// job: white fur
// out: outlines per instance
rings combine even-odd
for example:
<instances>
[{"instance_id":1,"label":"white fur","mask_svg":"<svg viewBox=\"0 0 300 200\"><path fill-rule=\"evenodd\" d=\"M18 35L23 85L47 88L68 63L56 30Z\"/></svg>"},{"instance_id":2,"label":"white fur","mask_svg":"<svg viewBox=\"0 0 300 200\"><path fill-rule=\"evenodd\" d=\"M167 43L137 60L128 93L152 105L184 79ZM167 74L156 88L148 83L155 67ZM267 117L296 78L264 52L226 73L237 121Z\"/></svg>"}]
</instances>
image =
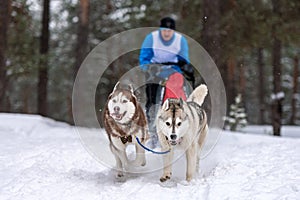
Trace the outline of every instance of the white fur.
<instances>
[{"instance_id":1,"label":"white fur","mask_svg":"<svg viewBox=\"0 0 300 200\"><path fill-rule=\"evenodd\" d=\"M203 103L206 96L208 92L207 86L203 84L202 84L198 86L192 93L188 98L187 101L191 101L195 102L201 106Z\"/></svg>"},{"instance_id":2,"label":"white fur","mask_svg":"<svg viewBox=\"0 0 300 200\"><path fill-rule=\"evenodd\" d=\"M187 160L186 173L186 180L191 181L195 174L197 170L199 163L199 155L205 139L208 129L206 115L201 123L199 123L199 118L196 109L192 109L186 102L182 102L182 109L179 109L175 115L175 122L173 126L172 125L173 114L172 111L170 113L170 103L167 99L159 111L157 116L156 123L159 140L163 151L171 150L169 154L164 154L163 159L164 163L164 167L163 174L160 180L164 182L171 178L172 172L172 165L174 153L174 148L180 148L185 150L186 160ZM208 91L206 85L201 85L195 89L189 97L187 101L193 101L200 105L203 103ZM176 140L171 140L171 135L176 135L177 136Z\"/></svg>"},{"instance_id":3,"label":"white fur","mask_svg":"<svg viewBox=\"0 0 300 200\"><path fill-rule=\"evenodd\" d=\"M135 105L131 102L124 96L123 97L123 93L120 93L120 94L116 96L109 100L108 105L109 112L110 112L112 117L117 121L120 123L125 123L129 122L132 118L135 112ZM120 109L119 113L123 114L125 113L121 120L117 120L116 117L112 114L115 112L114 109L117 105Z\"/></svg>"}]
</instances>

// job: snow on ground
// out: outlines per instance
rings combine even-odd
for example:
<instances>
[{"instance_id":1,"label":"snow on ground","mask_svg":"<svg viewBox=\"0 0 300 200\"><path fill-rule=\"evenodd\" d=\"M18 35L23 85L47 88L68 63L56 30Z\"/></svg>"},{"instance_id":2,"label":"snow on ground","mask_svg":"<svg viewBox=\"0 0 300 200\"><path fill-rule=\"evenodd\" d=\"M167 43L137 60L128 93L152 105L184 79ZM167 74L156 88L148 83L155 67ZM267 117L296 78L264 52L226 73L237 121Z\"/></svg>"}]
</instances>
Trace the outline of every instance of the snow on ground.
<instances>
[{"instance_id":1,"label":"snow on ground","mask_svg":"<svg viewBox=\"0 0 300 200\"><path fill-rule=\"evenodd\" d=\"M35 115L10 114L0 113L0 199L4 200L61 199L67 200L72 199L127 199L209 199L213 200L226 199L260 199L264 200L273 199L300 199L300 137L300 127L284 127L284 137L280 138L267 135L270 128L257 126L247 127L243 132L252 132L257 134L233 133L226 131L222 132L219 141L214 149L208 156L201 160L201 172L191 183L187 184L183 181L185 171L184 158L180 159L174 164L173 179L178 185L167 189L159 184L160 170L128 177L127 182L121 183L114 181L114 171L97 161L92 155L88 153L74 127L46 118ZM156 157L152 154L147 154L147 169L161 164L161 157ZM105 139L105 132L101 130L87 129L87 131L99 134L100 138ZM105 150L102 155L111 156L111 154Z\"/></svg>"}]
</instances>

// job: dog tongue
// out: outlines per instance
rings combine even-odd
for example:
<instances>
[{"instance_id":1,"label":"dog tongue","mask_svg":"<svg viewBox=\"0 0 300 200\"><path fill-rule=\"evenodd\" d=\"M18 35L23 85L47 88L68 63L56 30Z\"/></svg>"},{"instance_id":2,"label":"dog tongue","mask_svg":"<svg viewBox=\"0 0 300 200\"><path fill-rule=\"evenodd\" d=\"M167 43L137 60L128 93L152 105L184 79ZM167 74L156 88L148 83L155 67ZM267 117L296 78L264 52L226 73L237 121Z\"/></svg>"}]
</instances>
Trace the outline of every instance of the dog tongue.
<instances>
[{"instance_id":1,"label":"dog tongue","mask_svg":"<svg viewBox=\"0 0 300 200\"><path fill-rule=\"evenodd\" d=\"M117 119L120 120L122 118L122 114L118 113L112 113L111 116L113 116Z\"/></svg>"}]
</instances>

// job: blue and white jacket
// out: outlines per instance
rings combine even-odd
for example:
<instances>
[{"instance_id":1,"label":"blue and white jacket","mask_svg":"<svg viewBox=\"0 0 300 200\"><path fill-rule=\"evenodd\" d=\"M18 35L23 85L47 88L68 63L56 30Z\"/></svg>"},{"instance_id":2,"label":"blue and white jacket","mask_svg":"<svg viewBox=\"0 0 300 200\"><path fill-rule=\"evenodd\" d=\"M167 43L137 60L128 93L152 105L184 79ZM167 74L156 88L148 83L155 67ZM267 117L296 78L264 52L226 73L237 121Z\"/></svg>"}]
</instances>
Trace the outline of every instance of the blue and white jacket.
<instances>
[{"instance_id":1,"label":"blue and white jacket","mask_svg":"<svg viewBox=\"0 0 300 200\"><path fill-rule=\"evenodd\" d=\"M175 32L172 38L168 41L164 41L161 35L160 29L147 35L142 45L139 58L140 66L142 70L147 70L148 68L147 64L158 63L168 63L166 62L178 63L179 60L189 63L188 44L186 38L180 34ZM179 66L172 66L173 69L181 73L182 72Z\"/></svg>"}]
</instances>

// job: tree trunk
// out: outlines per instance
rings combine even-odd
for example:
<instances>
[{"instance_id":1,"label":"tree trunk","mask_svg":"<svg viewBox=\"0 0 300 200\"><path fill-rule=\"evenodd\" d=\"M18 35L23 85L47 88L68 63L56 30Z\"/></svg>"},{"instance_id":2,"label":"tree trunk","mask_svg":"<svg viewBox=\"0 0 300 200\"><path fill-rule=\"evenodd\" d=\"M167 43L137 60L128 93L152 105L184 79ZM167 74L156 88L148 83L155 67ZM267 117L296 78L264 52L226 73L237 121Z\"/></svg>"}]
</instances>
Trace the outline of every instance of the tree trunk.
<instances>
[{"instance_id":1,"label":"tree trunk","mask_svg":"<svg viewBox=\"0 0 300 200\"><path fill-rule=\"evenodd\" d=\"M246 84L245 69L244 61L242 61L244 60L240 61L238 67L239 65L239 86L238 93L240 93L244 99L246 88Z\"/></svg>"},{"instance_id":2,"label":"tree trunk","mask_svg":"<svg viewBox=\"0 0 300 200\"><path fill-rule=\"evenodd\" d=\"M89 8L90 4L89 0L80 0L79 23L77 35L77 43L75 51L76 56L74 74L74 81L76 76L76 75L80 67L80 66L88 52L88 44L89 24Z\"/></svg>"},{"instance_id":3,"label":"tree trunk","mask_svg":"<svg viewBox=\"0 0 300 200\"><path fill-rule=\"evenodd\" d=\"M75 79L78 71L84 59L88 52L88 44L89 24L89 13L90 1L88 0L80 0L79 3L79 21L77 35L77 42L75 50L76 59L75 62L75 67L73 71L73 76L75 81ZM72 105L72 101L67 101L71 104L67 107L69 108L68 114L69 112L69 119L73 119ZM81 102L81 99L76 99Z\"/></svg>"},{"instance_id":4,"label":"tree trunk","mask_svg":"<svg viewBox=\"0 0 300 200\"><path fill-rule=\"evenodd\" d=\"M293 85L292 101L291 104L291 113L292 111L290 123L291 125L295 125L296 123L297 109L296 105L297 101L297 96L298 84L299 68L298 70L299 64L299 60L297 56L295 56L294 61L294 68Z\"/></svg>"},{"instance_id":5,"label":"tree trunk","mask_svg":"<svg viewBox=\"0 0 300 200\"><path fill-rule=\"evenodd\" d=\"M265 90L264 69L263 52L263 48L259 48L258 51L258 65L259 81L258 85L259 101L259 124L265 124L265 118L264 120L265 110L265 103L264 98L266 93Z\"/></svg>"},{"instance_id":6,"label":"tree trunk","mask_svg":"<svg viewBox=\"0 0 300 200\"><path fill-rule=\"evenodd\" d=\"M43 5L42 22L42 26L40 42L40 52L41 56L39 65L38 90L38 113L45 116L47 115L47 94L48 74L48 59L49 39L49 28L50 8L50 0L44 0Z\"/></svg>"},{"instance_id":7,"label":"tree trunk","mask_svg":"<svg viewBox=\"0 0 300 200\"><path fill-rule=\"evenodd\" d=\"M227 93L228 105L230 105L234 103L235 101L236 92L235 87L235 79L236 63L235 59L232 57L230 57L227 61L227 69L228 67L227 76Z\"/></svg>"},{"instance_id":8,"label":"tree trunk","mask_svg":"<svg viewBox=\"0 0 300 200\"><path fill-rule=\"evenodd\" d=\"M1 1L0 12L0 112L3 111L1 112L7 111L5 107L5 93L7 85L8 80L6 74L6 61L7 41L7 37L8 27L10 16L9 7L10 9L10 0L3 0Z\"/></svg>"},{"instance_id":9,"label":"tree trunk","mask_svg":"<svg viewBox=\"0 0 300 200\"><path fill-rule=\"evenodd\" d=\"M281 56L281 41L276 38L274 41L273 46L273 87L272 110L272 117L273 133L276 137L281 135L281 129L282 109L282 101L283 97L281 87L281 62L280 64Z\"/></svg>"},{"instance_id":10,"label":"tree trunk","mask_svg":"<svg viewBox=\"0 0 300 200\"><path fill-rule=\"evenodd\" d=\"M204 0L203 3L203 17L202 42L203 46L213 59L218 68L221 70L221 44L220 25L220 20L221 16L220 9L220 1L218 0L211 1L209 0ZM220 73L223 74L225 73Z\"/></svg>"},{"instance_id":11,"label":"tree trunk","mask_svg":"<svg viewBox=\"0 0 300 200\"><path fill-rule=\"evenodd\" d=\"M203 0L202 11L203 15L201 16L202 18L202 23L203 27L201 31L201 43L203 47L213 59L216 65L221 72L223 79L228 77L224 76L227 69L222 65L221 60L221 44L220 25L221 11L220 4L220 0L212 0L214 1L207 0ZM206 110L211 110L211 104L207 103L203 103L205 104L203 105ZM210 118L210 116L207 117Z\"/></svg>"},{"instance_id":12,"label":"tree trunk","mask_svg":"<svg viewBox=\"0 0 300 200\"><path fill-rule=\"evenodd\" d=\"M282 72L281 67L281 52L282 44L278 37L277 33L280 27L278 26L280 25L278 22L273 25L272 29L273 39L273 48L272 52L273 62L272 60L273 68L273 83L272 114L272 119L273 133L276 137L281 135L281 129L282 109L282 101L284 97L284 95L281 88L281 76ZM274 0L272 2L273 4L273 8L274 14L280 16L280 3L278 0Z\"/></svg>"}]
</instances>

